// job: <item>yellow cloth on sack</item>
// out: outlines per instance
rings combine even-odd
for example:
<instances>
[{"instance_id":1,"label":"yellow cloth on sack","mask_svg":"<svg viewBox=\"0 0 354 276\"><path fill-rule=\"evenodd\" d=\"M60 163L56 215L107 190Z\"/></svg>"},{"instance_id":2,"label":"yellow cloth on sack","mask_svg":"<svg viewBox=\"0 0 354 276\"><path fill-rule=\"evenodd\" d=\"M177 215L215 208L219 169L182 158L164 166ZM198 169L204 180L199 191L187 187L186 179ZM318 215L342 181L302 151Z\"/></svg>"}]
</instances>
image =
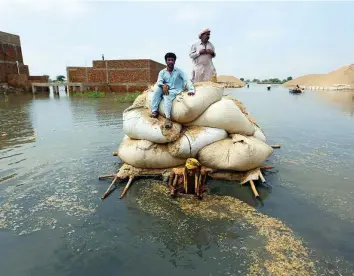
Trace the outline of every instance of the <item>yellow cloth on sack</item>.
<instances>
[{"instance_id":1,"label":"yellow cloth on sack","mask_svg":"<svg viewBox=\"0 0 354 276\"><path fill-rule=\"evenodd\" d=\"M185 166L187 169L192 170L197 168L201 166L198 160L194 158L188 158L186 162ZM199 194L198 190L199 188L199 183L200 179L199 178L199 174L195 174L194 178L195 180L195 193ZM188 191L188 181L187 172L185 168L184 175L184 187L186 194Z\"/></svg>"},{"instance_id":2,"label":"yellow cloth on sack","mask_svg":"<svg viewBox=\"0 0 354 276\"><path fill-rule=\"evenodd\" d=\"M198 160L194 158L188 158L185 165L187 169L191 170L200 167L200 164Z\"/></svg>"}]
</instances>

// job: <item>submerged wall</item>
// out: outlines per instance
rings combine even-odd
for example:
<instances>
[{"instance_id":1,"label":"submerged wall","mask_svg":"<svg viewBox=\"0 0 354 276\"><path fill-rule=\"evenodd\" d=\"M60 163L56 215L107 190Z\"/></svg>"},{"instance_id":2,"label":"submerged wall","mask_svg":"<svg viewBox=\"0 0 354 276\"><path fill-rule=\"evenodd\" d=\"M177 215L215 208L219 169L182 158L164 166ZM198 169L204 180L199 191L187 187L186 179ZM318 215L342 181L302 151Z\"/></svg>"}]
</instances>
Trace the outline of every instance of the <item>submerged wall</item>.
<instances>
[{"instance_id":1,"label":"submerged wall","mask_svg":"<svg viewBox=\"0 0 354 276\"><path fill-rule=\"evenodd\" d=\"M69 82L75 82L84 83L84 86L89 89L96 89L115 92L128 92L143 91L151 85L155 83L157 79L159 71L166 67L165 65L148 59L138 59L136 60L93 60L93 67L67 67L67 78Z\"/></svg>"}]
</instances>

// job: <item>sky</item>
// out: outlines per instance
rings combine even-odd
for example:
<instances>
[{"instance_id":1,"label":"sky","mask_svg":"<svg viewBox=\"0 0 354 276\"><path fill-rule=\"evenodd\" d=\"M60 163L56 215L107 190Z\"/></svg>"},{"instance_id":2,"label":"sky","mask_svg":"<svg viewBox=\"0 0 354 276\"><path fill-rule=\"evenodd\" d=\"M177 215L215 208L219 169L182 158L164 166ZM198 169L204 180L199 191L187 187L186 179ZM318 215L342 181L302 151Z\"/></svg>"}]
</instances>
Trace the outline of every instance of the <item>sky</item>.
<instances>
[{"instance_id":1,"label":"sky","mask_svg":"<svg viewBox=\"0 0 354 276\"><path fill-rule=\"evenodd\" d=\"M192 69L192 62L188 55L191 45L198 40L198 33L205 28L211 28L211 41L215 47L216 56L214 62L218 75L231 75L248 79L258 78L263 79L274 77L282 78L295 77L311 73L326 73L348 64L354 63L354 2L300 1L247 2L243 1L211 2L180 2L114 1L40 0L0 0L0 30L21 36L22 50L25 64L29 65L31 75L49 75L53 78L60 74L66 75L66 66L92 66L92 60L100 60L103 53L106 59L150 59L163 63L165 52L174 52L177 56L176 66L189 73Z\"/></svg>"}]
</instances>

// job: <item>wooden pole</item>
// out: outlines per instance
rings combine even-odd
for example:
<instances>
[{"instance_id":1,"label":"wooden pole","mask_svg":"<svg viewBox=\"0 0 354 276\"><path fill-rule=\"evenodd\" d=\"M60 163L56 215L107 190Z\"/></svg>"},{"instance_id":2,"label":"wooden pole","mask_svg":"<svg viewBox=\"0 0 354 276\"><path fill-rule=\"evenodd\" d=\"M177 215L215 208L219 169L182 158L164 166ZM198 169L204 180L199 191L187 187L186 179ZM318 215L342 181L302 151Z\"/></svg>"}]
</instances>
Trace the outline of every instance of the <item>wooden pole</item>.
<instances>
[{"instance_id":1,"label":"wooden pole","mask_svg":"<svg viewBox=\"0 0 354 276\"><path fill-rule=\"evenodd\" d=\"M104 175L99 177L99 180L102 180L108 178L113 178L117 175L115 174L110 174L108 175Z\"/></svg>"},{"instance_id":2,"label":"wooden pole","mask_svg":"<svg viewBox=\"0 0 354 276\"><path fill-rule=\"evenodd\" d=\"M263 169L273 169L274 167L269 165L265 165L259 168Z\"/></svg>"},{"instance_id":3,"label":"wooden pole","mask_svg":"<svg viewBox=\"0 0 354 276\"><path fill-rule=\"evenodd\" d=\"M253 180L248 181L250 182L250 185L253 192L256 198L259 198L259 195L257 191L254 183Z\"/></svg>"},{"instance_id":4,"label":"wooden pole","mask_svg":"<svg viewBox=\"0 0 354 276\"><path fill-rule=\"evenodd\" d=\"M277 149L281 148L282 147L278 144L276 145L271 145L272 148Z\"/></svg>"},{"instance_id":5,"label":"wooden pole","mask_svg":"<svg viewBox=\"0 0 354 276\"><path fill-rule=\"evenodd\" d=\"M118 177L117 175L116 175L112 182L106 191L101 198L103 201L111 192L111 188L114 184L116 181Z\"/></svg>"},{"instance_id":6,"label":"wooden pole","mask_svg":"<svg viewBox=\"0 0 354 276\"><path fill-rule=\"evenodd\" d=\"M172 175L171 174L169 181L171 185L170 186L170 192L171 196L174 196L176 193L176 188L178 177L178 175L176 174Z\"/></svg>"},{"instance_id":7,"label":"wooden pole","mask_svg":"<svg viewBox=\"0 0 354 276\"><path fill-rule=\"evenodd\" d=\"M130 177L128 182L121 194L120 199L122 199L125 195L131 184L134 178L135 177Z\"/></svg>"},{"instance_id":8,"label":"wooden pole","mask_svg":"<svg viewBox=\"0 0 354 276\"><path fill-rule=\"evenodd\" d=\"M266 181L262 173L260 171L259 176L260 178L263 183L266 182Z\"/></svg>"}]
</instances>

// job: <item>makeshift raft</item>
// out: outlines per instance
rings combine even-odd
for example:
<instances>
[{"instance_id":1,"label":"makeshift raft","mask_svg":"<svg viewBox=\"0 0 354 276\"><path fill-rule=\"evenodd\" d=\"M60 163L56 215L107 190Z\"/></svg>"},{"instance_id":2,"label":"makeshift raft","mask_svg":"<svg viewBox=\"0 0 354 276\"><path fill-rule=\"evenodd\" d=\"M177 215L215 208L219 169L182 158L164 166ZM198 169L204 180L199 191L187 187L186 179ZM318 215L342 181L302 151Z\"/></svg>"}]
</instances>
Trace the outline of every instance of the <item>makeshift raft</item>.
<instances>
[{"instance_id":1,"label":"makeshift raft","mask_svg":"<svg viewBox=\"0 0 354 276\"><path fill-rule=\"evenodd\" d=\"M160 177L163 179L168 179L172 171L177 168L163 169L146 169L136 168L128 164L124 164L119 170L117 174L112 174L101 176L100 175L99 180L109 179L113 179L110 185L106 191L101 198L103 200L115 189L115 185L119 182L128 181L120 196L121 200L125 195L134 180L138 177ZM272 169L274 167L267 165L245 172L214 170L204 167L200 170L211 171L213 172L206 174L212 179L224 180L233 181L237 181L242 185L249 182L250 186L255 197L259 199L259 195L255 186L254 180L255 181L259 180L264 183L266 181L262 173L262 170ZM183 170L183 167L178 167L177 169Z\"/></svg>"}]
</instances>

